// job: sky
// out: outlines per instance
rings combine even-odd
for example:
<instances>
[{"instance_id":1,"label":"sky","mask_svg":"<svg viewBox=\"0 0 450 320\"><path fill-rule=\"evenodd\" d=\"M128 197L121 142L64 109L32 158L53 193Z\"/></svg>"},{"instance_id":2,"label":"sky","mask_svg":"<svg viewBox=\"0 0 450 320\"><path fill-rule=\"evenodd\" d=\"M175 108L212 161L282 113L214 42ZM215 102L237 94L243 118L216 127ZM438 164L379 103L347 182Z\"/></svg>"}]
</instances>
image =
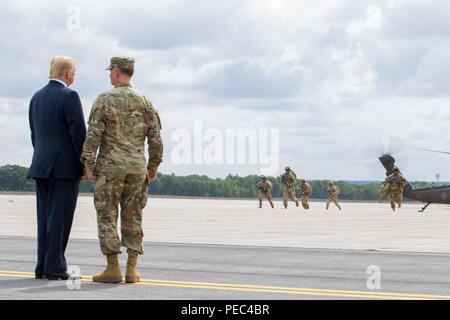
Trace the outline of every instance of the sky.
<instances>
[{"instance_id":1,"label":"sky","mask_svg":"<svg viewBox=\"0 0 450 320\"><path fill-rule=\"evenodd\" d=\"M282 172L285 166L293 168L299 177L310 179L354 180L382 180L385 172L376 158L387 151L396 157L397 164L408 179L434 181L438 172L442 181L450 181L450 155L422 152L417 147L450 151L450 2L443 0L396 0L374 1L359 0L233 1L10 1L0 0L0 165L11 164L30 166L32 151L27 113L30 97L48 82L48 71L51 58L62 53L77 59L77 76L72 88L81 96L86 122L93 102L98 94L111 89L106 69L112 56L129 56L136 59L133 86L147 95L161 115L165 157L159 172L181 175L202 174L212 177L224 177L229 174L247 175L263 173L274 176ZM225 138L231 131L244 139L240 161L237 141Z\"/></svg>"}]
</instances>

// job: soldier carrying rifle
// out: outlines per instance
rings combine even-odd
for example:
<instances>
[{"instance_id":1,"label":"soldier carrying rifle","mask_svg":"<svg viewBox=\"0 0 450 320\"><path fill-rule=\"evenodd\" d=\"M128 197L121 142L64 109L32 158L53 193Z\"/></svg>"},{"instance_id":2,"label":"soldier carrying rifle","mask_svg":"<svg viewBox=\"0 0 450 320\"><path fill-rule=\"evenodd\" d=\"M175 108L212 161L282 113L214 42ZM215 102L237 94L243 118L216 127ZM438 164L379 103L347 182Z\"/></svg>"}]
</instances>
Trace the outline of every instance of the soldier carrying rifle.
<instances>
[{"instance_id":1,"label":"soldier carrying rifle","mask_svg":"<svg viewBox=\"0 0 450 320\"><path fill-rule=\"evenodd\" d=\"M326 204L326 208L328 211L330 203L333 202L341 211L341 208L338 202L338 196L340 192L340 188L335 184L336 183L330 182L327 189L328 197L328 199Z\"/></svg>"},{"instance_id":2,"label":"soldier carrying rifle","mask_svg":"<svg viewBox=\"0 0 450 320\"><path fill-rule=\"evenodd\" d=\"M384 183L387 187L387 191L390 198L390 202L392 210L395 211L396 209L396 203L399 209L401 207L403 196L403 190L406 184L406 179L401 175L400 170L396 167L394 167L391 175L386 178Z\"/></svg>"},{"instance_id":3,"label":"soldier carrying rifle","mask_svg":"<svg viewBox=\"0 0 450 320\"><path fill-rule=\"evenodd\" d=\"M312 188L310 184L303 179L302 178L300 185L298 189L300 190L301 194L301 200L303 208L307 210L309 207L308 199L312 192Z\"/></svg>"},{"instance_id":4,"label":"soldier carrying rifle","mask_svg":"<svg viewBox=\"0 0 450 320\"><path fill-rule=\"evenodd\" d=\"M274 205L272 201L272 183L264 176L262 176L260 181L256 185L260 193L259 194L259 208L262 208L262 204L263 198L267 198L272 208L274 208Z\"/></svg>"},{"instance_id":5,"label":"soldier carrying rifle","mask_svg":"<svg viewBox=\"0 0 450 320\"><path fill-rule=\"evenodd\" d=\"M296 174L292 171L290 167L286 167L285 170L285 174L284 172L281 176L281 181L283 185L283 202L285 209L287 209L288 201L288 197L293 201L295 202L297 207L299 206L299 202L296 198L295 188L296 184Z\"/></svg>"}]
</instances>

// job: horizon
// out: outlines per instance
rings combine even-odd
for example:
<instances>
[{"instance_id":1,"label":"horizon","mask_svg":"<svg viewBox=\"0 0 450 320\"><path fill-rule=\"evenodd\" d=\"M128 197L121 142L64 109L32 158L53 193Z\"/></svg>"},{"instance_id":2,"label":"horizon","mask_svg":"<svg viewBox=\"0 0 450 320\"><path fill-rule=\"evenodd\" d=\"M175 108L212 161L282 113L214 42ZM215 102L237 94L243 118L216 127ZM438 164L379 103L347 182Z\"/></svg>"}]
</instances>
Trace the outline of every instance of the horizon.
<instances>
[{"instance_id":1,"label":"horizon","mask_svg":"<svg viewBox=\"0 0 450 320\"><path fill-rule=\"evenodd\" d=\"M224 180L229 176L242 178L253 177L257 177L260 176L256 174L242 175L228 173L225 177L212 177L205 174L196 174L180 175L173 172L169 173L158 172L158 174L169 175L174 175L178 177L200 176L204 176L210 179L220 179ZM385 180L370 180L348 179L333 180L331 179L324 179L310 178L306 181L328 181L343 182L352 184L367 183L367 184L374 183L381 183ZM433 184L431 183L445 184L449 184L450 186L450 181L445 181L441 180L439 181L433 180L435 181L417 180L411 180L405 177L409 183L426 183ZM28 170L28 167L16 164L5 164L0 166L0 168L8 166L17 166ZM276 176L266 176L270 178L276 179L282 174ZM298 176L297 179L298 180L304 177Z\"/></svg>"}]
</instances>

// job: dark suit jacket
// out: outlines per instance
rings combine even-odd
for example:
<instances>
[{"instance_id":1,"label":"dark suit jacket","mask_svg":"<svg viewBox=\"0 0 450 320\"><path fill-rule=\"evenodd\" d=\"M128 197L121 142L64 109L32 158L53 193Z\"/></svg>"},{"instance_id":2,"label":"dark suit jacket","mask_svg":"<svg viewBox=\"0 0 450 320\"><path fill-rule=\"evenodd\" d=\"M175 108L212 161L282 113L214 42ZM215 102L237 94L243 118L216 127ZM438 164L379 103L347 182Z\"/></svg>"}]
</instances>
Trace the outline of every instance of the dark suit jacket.
<instances>
[{"instance_id":1,"label":"dark suit jacket","mask_svg":"<svg viewBox=\"0 0 450 320\"><path fill-rule=\"evenodd\" d=\"M47 85L34 94L31 100L29 108L29 120L31 132L31 138L34 149L33 159L28 174L28 178L80 179L82 173L82 164L80 160L83 145L86 135L86 128L80 99L77 92L65 87L64 85L56 81L51 80Z\"/></svg>"}]
</instances>

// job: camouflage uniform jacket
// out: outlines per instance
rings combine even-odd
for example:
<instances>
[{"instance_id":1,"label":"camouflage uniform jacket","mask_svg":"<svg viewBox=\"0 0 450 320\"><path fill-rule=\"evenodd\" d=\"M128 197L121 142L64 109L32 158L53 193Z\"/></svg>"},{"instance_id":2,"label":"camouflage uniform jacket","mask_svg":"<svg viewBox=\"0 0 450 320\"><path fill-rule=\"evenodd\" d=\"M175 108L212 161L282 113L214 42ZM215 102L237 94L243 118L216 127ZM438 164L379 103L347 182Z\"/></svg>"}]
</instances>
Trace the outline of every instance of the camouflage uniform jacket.
<instances>
[{"instance_id":1,"label":"camouflage uniform jacket","mask_svg":"<svg viewBox=\"0 0 450 320\"><path fill-rule=\"evenodd\" d=\"M85 142L81 159L87 169L96 174L103 173L132 174L147 174L147 170L156 170L162 161L163 145L160 133L161 125L158 113L149 100L141 93L134 89L128 84L120 84L110 91L100 94L94 103L89 117L87 138ZM149 155L148 166L145 161L144 148L146 136L148 140L148 149Z\"/></svg>"},{"instance_id":2,"label":"camouflage uniform jacket","mask_svg":"<svg viewBox=\"0 0 450 320\"><path fill-rule=\"evenodd\" d=\"M288 172L285 172L281 177L282 182L285 186L290 187L294 187L296 183L296 174L292 171Z\"/></svg>"},{"instance_id":3,"label":"camouflage uniform jacket","mask_svg":"<svg viewBox=\"0 0 450 320\"><path fill-rule=\"evenodd\" d=\"M312 192L312 188L310 184L307 182L304 184L299 184L301 185L297 188L301 191L301 195L304 196L310 196Z\"/></svg>"},{"instance_id":4,"label":"camouflage uniform jacket","mask_svg":"<svg viewBox=\"0 0 450 320\"><path fill-rule=\"evenodd\" d=\"M385 184L387 184L387 187L390 192L402 191L404 187L406 184L406 179L400 174L396 175L394 174L390 174L385 180Z\"/></svg>"},{"instance_id":5,"label":"camouflage uniform jacket","mask_svg":"<svg viewBox=\"0 0 450 320\"><path fill-rule=\"evenodd\" d=\"M327 188L327 192L330 197L334 197L338 196L338 195L340 192L340 190L338 186L334 185L332 186Z\"/></svg>"},{"instance_id":6,"label":"camouflage uniform jacket","mask_svg":"<svg viewBox=\"0 0 450 320\"><path fill-rule=\"evenodd\" d=\"M265 182L261 180L257 184L258 189L262 192L267 194L268 193L272 192L272 183L270 181L266 180Z\"/></svg>"}]
</instances>

